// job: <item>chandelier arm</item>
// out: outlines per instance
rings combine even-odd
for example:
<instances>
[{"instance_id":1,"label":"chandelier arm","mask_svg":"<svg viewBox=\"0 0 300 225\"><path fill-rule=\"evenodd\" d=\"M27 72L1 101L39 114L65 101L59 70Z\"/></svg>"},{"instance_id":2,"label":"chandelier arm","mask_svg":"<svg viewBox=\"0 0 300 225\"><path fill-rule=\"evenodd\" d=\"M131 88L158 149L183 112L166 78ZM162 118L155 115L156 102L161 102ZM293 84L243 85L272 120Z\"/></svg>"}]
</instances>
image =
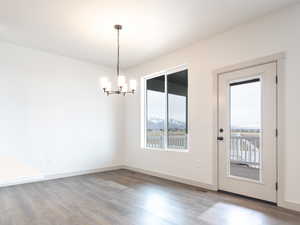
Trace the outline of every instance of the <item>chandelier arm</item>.
<instances>
[{"instance_id":1,"label":"chandelier arm","mask_svg":"<svg viewBox=\"0 0 300 225\"><path fill-rule=\"evenodd\" d=\"M104 90L104 94L105 92L107 96L117 94L118 95L122 94L124 96L127 94L133 94L136 92L133 90L125 92L117 91L110 91Z\"/></svg>"}]
</instances>

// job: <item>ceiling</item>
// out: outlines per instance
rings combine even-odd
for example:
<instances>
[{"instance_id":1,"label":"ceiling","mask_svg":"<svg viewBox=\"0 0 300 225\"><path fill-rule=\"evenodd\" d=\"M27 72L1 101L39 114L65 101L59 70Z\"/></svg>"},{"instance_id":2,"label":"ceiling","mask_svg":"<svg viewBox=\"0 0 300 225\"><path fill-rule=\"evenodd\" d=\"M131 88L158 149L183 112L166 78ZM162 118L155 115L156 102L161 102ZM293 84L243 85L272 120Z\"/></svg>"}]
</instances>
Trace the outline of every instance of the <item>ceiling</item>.
<instances>
[{"instance_id":1,"label":"ceiling","mask_svg":"<svg viewBox=\"0 0 300 225\"><path fill-rule=\"evenodd\" d=\"M121 32L121 68L127 68L188 45L198 40L203 39L235 26L249 21L257 17L294 3L300 0L0 0L0 40L6 40L24 46L48 51L59 54L108 66L114 66L116 62L116 33L112 26L118 22L124 26Z\"/></svg>"}]
</instances>

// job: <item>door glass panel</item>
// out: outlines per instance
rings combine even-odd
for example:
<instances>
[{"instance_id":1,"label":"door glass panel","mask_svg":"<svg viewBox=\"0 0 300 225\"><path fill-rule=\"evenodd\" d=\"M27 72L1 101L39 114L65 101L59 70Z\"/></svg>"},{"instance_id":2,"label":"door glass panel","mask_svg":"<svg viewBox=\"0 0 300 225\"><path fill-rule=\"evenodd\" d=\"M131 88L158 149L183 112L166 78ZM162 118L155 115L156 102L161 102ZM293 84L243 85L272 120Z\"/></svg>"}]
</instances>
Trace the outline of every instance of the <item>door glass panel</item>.
<instances>
[{"instance_id":1,"label":"door glass panel","mask_svg":"<svg viewBox=\"0 0 300 225\"><path fill-rule=\"evenodd\" d=\"M240 177L260 181L261 157L261 147L260 143L261 131L261 82L259 78L250 80L232 83L230 85L230 137L230 176Z\"/></svg>"},{"instance_id":2,"label":"door glass panel","mask_svg":"<svg viewBox=\"0 0 300 225\"><path fill-rule=\"evenodd\" d=\"M147 107L146 111L147 115L147 121L146 128L147 126L146 135L146 146L150 148L164 148L164 139L165 107L165 76L164 75L147 80L146 88Z\"/></svg>"},{"instance_id":3,"label":"door glass panel","mask_svg":"<svg viewBox=\"0 0 300 225\"><path fill-rule=\"evenodd\" d=\"M187 114L188 104L188 70L184 70L169 75L167 76L168 110L168 130L167 141L169 149L187 149L187 133L188 127L187 118L188 112Z\"/></svg>"}]
</instances>

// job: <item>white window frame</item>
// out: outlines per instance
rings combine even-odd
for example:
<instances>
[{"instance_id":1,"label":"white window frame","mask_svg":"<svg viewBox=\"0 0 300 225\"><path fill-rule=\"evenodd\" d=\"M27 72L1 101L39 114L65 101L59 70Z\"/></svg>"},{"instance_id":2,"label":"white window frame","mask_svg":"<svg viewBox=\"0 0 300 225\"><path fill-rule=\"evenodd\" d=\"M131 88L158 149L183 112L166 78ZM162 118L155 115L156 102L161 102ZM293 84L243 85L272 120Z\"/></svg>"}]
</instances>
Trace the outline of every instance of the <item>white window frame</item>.
<instances>
[{"instance_id":1,"label":"white window frame","mask_svg":"<svg viewBox=\"0 0 300 225\"><path fill-rule=\"evenodd\" d=\"M146 126L147 120L147 80L157 77L162 76L166 77L165 78L165 95L166 105L168 96L166 90L167 92L167 76L172 74L178 72L185 70L189 70L188 69L186 65L181 65L175 67L164 70L148 75L145 76L141 78L141 90L142 88L141 95L141 149L160 151L186 152L189 152L189 127L188 125L187 140L187 148L185 149L178 149L168 148L167 141L168 134L167 125L168 121L165 119L164 122L164 139L165 147L163 148L153 148L147 147L146 134L147 136L146 128L147 130L147 124ZM168 118L168 110L165 110L165 118L167 118ZM187 110L188 119L189 120L189 110ZM186 121L188 123L189 125L189 121ZM168 108L168 106L165 107ZM189 93L189 88L188 91Z\"/></svg>"}]
</instances>

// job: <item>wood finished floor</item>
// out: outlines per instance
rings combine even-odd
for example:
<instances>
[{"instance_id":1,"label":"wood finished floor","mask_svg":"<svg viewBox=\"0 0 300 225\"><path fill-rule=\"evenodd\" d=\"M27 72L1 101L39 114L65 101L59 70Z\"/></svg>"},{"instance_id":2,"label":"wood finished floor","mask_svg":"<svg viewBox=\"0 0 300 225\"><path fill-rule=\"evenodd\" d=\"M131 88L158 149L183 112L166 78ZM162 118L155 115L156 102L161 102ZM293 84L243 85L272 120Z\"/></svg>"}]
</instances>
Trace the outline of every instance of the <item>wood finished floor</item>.
<instances>
[{"instance_id":1,"label":"wood finished floor","mask_svg":"<svg viewBox=\"0 0 300 225\"><path fill-rule=\"evenodd\" d=\"M277 225L300 224L300 215L289 211L280 209L272 205L262 202L234 196L223 193L207 192L201 189L137 173L125 170L114 171L36 183L22 185L11 187L0 188L0 225L7 225L210 225Z\"/></svg>"}]
</instances>

